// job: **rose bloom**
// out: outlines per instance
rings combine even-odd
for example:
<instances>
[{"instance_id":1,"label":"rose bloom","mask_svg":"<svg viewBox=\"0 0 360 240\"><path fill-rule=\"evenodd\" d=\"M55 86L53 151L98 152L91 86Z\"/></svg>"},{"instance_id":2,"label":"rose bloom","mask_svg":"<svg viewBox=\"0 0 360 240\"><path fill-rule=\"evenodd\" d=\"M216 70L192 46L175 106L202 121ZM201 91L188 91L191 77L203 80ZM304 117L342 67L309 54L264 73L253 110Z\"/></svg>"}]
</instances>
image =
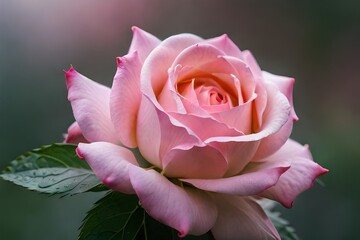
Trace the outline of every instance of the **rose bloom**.
<instances>
[{"instance_id":1,"label":"rose bloom","mask_svg":"<svg viewBox=\"0 0 360 240\"><path fill-rule=\"evenodd\" d=\"M80 74L72 67L65 72L68 95L76 121L69 129L65 142L78 144L77 152L80 158L84 158L104 184L113 190L138 196L141 204L148 214L157 220L177 230L181 238L188 234L201 235L210 231L216 239L280 239L275 227L255 200L265 198L277 201L289 208L298 194L311 187L315 178L328 171L313 161L307 146L303 146L289 138L294 121L298 119L293 108L292 91L295 79L262 72L250 51L240 51L227 35L205 40L195 35L189 34L174 35L162 41L137 27L133 27L133 37L128 55L117 58L117 70L111 89L95 82Z\"/></svg>"}]
</instances>

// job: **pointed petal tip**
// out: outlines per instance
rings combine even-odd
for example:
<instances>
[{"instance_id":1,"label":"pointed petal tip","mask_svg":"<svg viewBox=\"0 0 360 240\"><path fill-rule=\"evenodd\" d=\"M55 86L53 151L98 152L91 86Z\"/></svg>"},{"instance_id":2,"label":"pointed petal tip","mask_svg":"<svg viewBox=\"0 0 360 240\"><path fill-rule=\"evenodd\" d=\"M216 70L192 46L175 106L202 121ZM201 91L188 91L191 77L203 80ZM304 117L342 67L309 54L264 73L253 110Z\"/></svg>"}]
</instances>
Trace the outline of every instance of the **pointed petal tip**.
<instances>
[{"instance_id":1,"label":"pointed petal tip","mask_svg":"<svg viewBox=\"0 0 360 240\"><path fill-rule=\"evenodd\" d=\"M312 180L310 185L306 188L303 190L305 191L313 187L316 179L322 175L323 175L329 172L329 170L324 168L319 165L318 166L317 173ZM291 199L290 198L287 202L285 199L281 202L284 207L289 209L293 207L294 206L295 198ZM299 192L298 196L300 194Z\"/></svg>"},{"instance_id":2,"label":"pointed petal tip","mask_svg":"<svg viewBox=\"0 0 360 240\"><path fill-rule=\"evenodd\" d=\"M122 68L124 64L125 61L130 58L137 57L138 57L138 52L139 51L135 50L126 55L121 57L117 57L116 59L117 65L118 68Z\"/></svg>"},{"instance_id":3,"label":"pointed petal tip","mask_svg":"<svg viewBox=\"0 0 360 240\"><path fill-rule=\"evenodd\" d=\"M116 59L117 65L117 67L120 67L122 64L122 58L121 57L117 57Z\"/></svg>"},{"instance_id":4,"label":"pointed petal tip","mask_svg":"<svg viewBox=\"0 0 360 240\"><path fill-rule=\"evenodd\" d=\"M73 79L74 79L75 75L78 74L78 73L72 65L70 65L70 67L68 71L64 70L63 71L65 75L66 84L69 91L69 88Z\"/></svg>"},{"instance_id":5,"label":"pointed petal tip","mask_svg":"<svg viewBox=\"0 0 360 240\"><path fill-rule=\"evenodd\" d=\"M225 33L220 36L221 38L224 42L230 40L231 42L230 36L229 38L228 34Z\"/></svg>"},{"instance_id":6,"label":"pointed petal tip","mask_svg":"<svg viewBox=\"0 0 360 240\"><path fill-rule=\"evenodd\" d=\"M63 70L64 73L67 78L74 74L75 72L76 74L76 71L72 65L71 64L69 70L65 71L67 70Z\"/></svg>"},{"instance_id":7,"label":"pointed petal tip","mask_svg":"<svg viewBox=\"0 0 360 240\"><path fill-rule=\"evenodd\" d=\"M84 159L85 158L83 154L81 152L79 148L80 145L82 145L80 142L79 145L76 149L76 153L77 155L80 159Z\"/></svg>"},{"instance_id":8,"label":"pointed petal tip","mask_svg":"<svg viewBox=\"0 0 360 240\"><path fill-rule=\"evenodd\" d=\"M141 30L140 28L136 26L132 26L131 29L134 33L135 32Z\"/></svg>"},{"instance_id":9,"label":"pointed petal tip","mask_svg":"<svg viewBox=\"0 0 360 240\"><path fill-rule=\"evenodd\" d=\"M131 29L133 33L133 35L140 35L148 33L144 30L136 26L132 26Z\"/></svg>"},{"instance_id":10,"label":"pointed petal tip","mask_svg":"<svg viewBox=\"0 0 360 240\"><path fill-rule=\"evenodd\" d=\"M178 233L178 237L183 238L187 235L184 231L179 231Z\"/></svg>"}]
</instances>

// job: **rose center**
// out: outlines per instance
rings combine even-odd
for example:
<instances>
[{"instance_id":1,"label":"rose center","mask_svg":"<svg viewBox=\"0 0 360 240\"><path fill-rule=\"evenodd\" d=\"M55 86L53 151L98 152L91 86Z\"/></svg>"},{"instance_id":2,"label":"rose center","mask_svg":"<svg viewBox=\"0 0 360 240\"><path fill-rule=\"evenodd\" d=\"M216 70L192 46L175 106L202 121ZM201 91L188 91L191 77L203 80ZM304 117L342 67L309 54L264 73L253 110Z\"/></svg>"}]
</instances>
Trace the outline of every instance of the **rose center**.
<instances>
[{"instance_id":1,"label":"rose center","mask_svg":"<svg viewBox=\"0 0 360 240\"><path fill-rule=\"evenodd\" d=\"M223 104L227 102L224 96L220 93L214 90L213 90L209 92L210 105L214 105Z\"/></svg>"}]
</instances>

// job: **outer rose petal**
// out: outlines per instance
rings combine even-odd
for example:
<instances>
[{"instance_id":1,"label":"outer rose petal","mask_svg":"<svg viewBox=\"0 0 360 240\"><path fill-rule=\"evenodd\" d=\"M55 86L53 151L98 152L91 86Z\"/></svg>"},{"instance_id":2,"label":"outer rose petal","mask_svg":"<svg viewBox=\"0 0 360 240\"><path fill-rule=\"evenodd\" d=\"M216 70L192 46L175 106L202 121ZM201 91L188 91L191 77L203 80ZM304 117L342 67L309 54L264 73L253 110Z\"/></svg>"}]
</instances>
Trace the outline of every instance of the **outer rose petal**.
<instances>
[{"instance_id":1,"label":"outer rose petal","mask_svg":"<svg viewBox=\"0 0 360 240\"><path fill-rule=\"evenodd\" d=\"M74 116L80 128L82 133L87 140L91 142L104 141L118 144L119 141L115 134L115 130L110 117L110 108L109 104L110 96L110 89L89 79L75 71L75 69L71 67L69 71L65 72L67 88L68 88L68 98L71 103Z\"/></svg>"},{"instance_id":2,"label":"outer rose petal","mask_svg":"<svg viewBox=\"0 0 360 240\"><path fill-rule=\"evenodd\" d=\"M140 151L146 160L157 166L163 170L162 160L165 154L166 154L171 150L179 146L185 149L189 149L195 146L205 145L200 140L191 130L182 125L182 124L155 107L154 105L147 97L143 96L140 107L138 117L137 134L138 144Z\"/></svg>"},{"instance_id":3,"label":"outer rose petal","mask_svg":"<svg viewBox=\"0 0 360 240\"><path fill-rule=\"evenodd\" d=\"M191 184L197 188L207 191L222 193L241 196L245 196L254 195L259 193L275 185L278 181L281 175L289 169L288 163L283 163L276 166L267 165L263 164L263 166L259 165L246 170L240 175L232 177L227 178L213 179L182 179L182 181L186 182Z\"/></svg>"},{"instance_id":4,"label":"outer rose petal","mask_svg":"<svg viewBox=\"0 0 360 240\"><path fill-rule=\"evenodd\" d=\"M292 131L293 126L293 122L298 120L298 117L296 115L293 104L293 96L292 98L293 87L295 80L292 78L274 75L263 71L262 74L266 83L267 82L276 85L279 90L286 96L289 102L291 107L290 114L288 120L280 130L280 131L263 139L260 144L259 149L254 159L256 161L268 156L272 154L278 150L288 139Z\"/></svg>"},{"instance_id":5,"label":"outer rose petal","mask_svg":"<svg viewBox=\"0 0 360 240\"><path fill-rule=\"evenodd\" d=\"M284 124L278 132L267 137L261 140L258 150L252 161L263 161L263 157L264 158L272 154L281 148L289 138L292 131L293 125L293 121L290 115L288 121Z\"/></svg>"},{"instance_id":6,"label":"outer rose petal","mask_svg":"<svg viewBox=\"0 0 360 240\"><path fill-rule=\"evenodd\" d=\"M81 143L78 145L77 152L80 158L85 158L94 172L105 185L112 189L125 193L135 193L133 188L130 182L128 170L130 164L135 167L139 165L138 164L132 152L129 150L120 146L105 142L96 142L88 144Z\"/></svg>"},{"instance_id":7,"label":"outer rose petal","mask_svg":"<svg viewBox=\"0 0 360 240\"><path fill-rule=\"evenodd\" d=\"M217 203L219 213L217 221L211 231L215 239L220 240L242 240L277 239L280 240L280 236L271 221L261 207L254 201L249 198L237 197L220 194L214 194L214 198Z\"/></svg>"},{"instance_id":8,"label":"outer rose petal","mask_svg":"<svg viewBox=\"0 0 360 240\"><path fill-rule=\"evenodd\" d=\"M77 122L72 123L68 129L67 134L64 135L65 139L64 142L67 143L73 144L77 144L81 142L87 143L88 142L83 135L82 136L81 130Z\"/></svg>"},{"instance_id":9,"label":"outer rose petal","mask_svg":"<svg viewBox=\"0 0 360 240\"><path fill-rule=\"evenodd\" d=\"M293 140L289 139L282 148L264 160L270 162L280 161L287 159L292 161L290 169L281 176L277 184L261 193L260 196L261 196L275 200L281 203L286 207L290 208L298 194L312 187L314 180L321 175L329 172L316 163L312 161L308 146L303 146Z\"/></svg>"},{"instance_id":10,"label":"outer rose petal","mask_svg":"<svg viewBox=\"0 0 360 240\"><path fill-rule=\"evenodd\" d=\"M141 62L142 63L144 62L146 58L149 54L155 47L161 43L161 42L158 38L147 32L137 27L133 26L132 28L133 34L133 38L130 46L129 53L131 53L135 51L138 51Z\"/></svg>"},{"instance_id":11,"label":"outer rose petal","mask_svg":"<svg viewBox=\"0 0 360 240\"><path fill-rule=\"evenodd\" d=\"M243 58L242 54L240 50L236 45L226 34L221 35L221 36L209 39L204 41L204 42L212 45L216 47L226 53L227 55L236 57L241 59Z\"/></svg>"},{"instance_id":12,"label":"outer rose petal","mask_svg":"<svg viewBox=\"0 0 360 240\"><path fill-rule=\"evenodd\" d=\"M140 78L141 64L136 51L121 58L117 58L118 65L116 74L114 78L113 85L111 89L110 102L111 119L117 132L118 137L125 146L132 148L137 147L136 138L136 133L137 115L141 100L140 83Z\"/></svg>"},{"instance_id":13,"label":"outer rose petal","mask_svg":"<svg viewBox=\"0 0 360 240\"><path fill-rule=\"evenodd\" d=\"M249 66L251 71L256 79L259 80L261 79L262 73L260 68L257 62L253 56L250 51L246 50L245 49L242 53L243 57L245 61L248 65Z\"/></svg>"},{"instance_id":14,"label":"outer rose petal","mask_svg":"<svg viewBox=\"0 0 360 240\"><path fill-rule=\"evenodd\" d=\"M158 167L162 169L162 164L160 160L160 155L161 133L161 128L156 109L154 105L150 101L147 97L143 96L141 102L138 114L137 125L137 140L138 146L142 156L149 162Z\"/></svg>"},{"instance_id":15,"label":"outer rose petal","mask_svg":"<svg viewBox=\"0 0 360 240\"><path fill-rule=\"evenodd\" d=\"M227 162L219 151L209 146L201 147L197 147L195 146L189 149L187 148L182 148L180 146L170 151L164 156L163 163L163 170L165 175L169 177L188 178L221 178L225 173L228 167Z\"/></svg>"},{"instance_id":16,"label":"outer rose petal","mask_svg":"<svg viewBox=\"0 0 360 240\"><path fill-rule=\"evenodd\" d=\"M154 170L146 170L135 167L130 167L129 171L131 182L138 196L143 207L149 214L157 220L179 231L179 236L183 237L188 234L201 235L209 231L213 226L217 217L217 209L215 204L211 197L205 192L186 187L182 188L174 184Z\"/></svg>"},{"instance_id":17,"label":"outer rose petal","mask_svg":"<svg viewBox=\"0 0 360 240\"><path fill-rule=\"evenodd\" d=\"M259 141L239 142L215 142L208 144L211 146L219 150L224 156L228 163L228 169L224 177L230 177L239 174L243 169L253 158L257 150L259 145Z\"/></svg>"},{"instance_id":18,"label":"outer rose petal","mask_svg":"<svg viewBox=\"0 0 360 240\"><path fill-rule=\"evenodd\" d=\"M243 135L243 133L235 130L235 129L230 128L225 124L218 121L210 117L205 117L195 116L192 114L188 114L170 113L170 115L188 127L203 141L209 138L216 136L236 136ZM203 127L206 126L206 128Z\"/></svg>"},{"instance_id":19,"label":"outer rose petal","mask_svg":"<svg viewBox=\"0 0 360 240\"><path fill-rule=\"evenodd\" d=\"M264 71L263 70L262 75L263 76L265 81L267 81L271 82L276 85L281 92L286 96L291 106L291 112L290 116L293 118L291 119L295 121L299 120L295 112L293 104L293 88L295 81L295 79L293 78L275 75Z\"/></svg>"}]
</instances>

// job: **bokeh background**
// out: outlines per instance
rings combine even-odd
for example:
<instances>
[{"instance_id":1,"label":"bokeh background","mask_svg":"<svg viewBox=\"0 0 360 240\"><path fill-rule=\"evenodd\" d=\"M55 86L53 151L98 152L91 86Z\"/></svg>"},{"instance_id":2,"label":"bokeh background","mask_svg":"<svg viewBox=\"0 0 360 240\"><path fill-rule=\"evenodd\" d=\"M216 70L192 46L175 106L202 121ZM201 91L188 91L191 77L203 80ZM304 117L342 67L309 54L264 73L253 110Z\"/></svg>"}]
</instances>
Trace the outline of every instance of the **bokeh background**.
<instances>
[{"instance_id":1,"label":"bokeh background","mask_svg":"<svg viewBox=\"0 0 360 240\"><path fill-rule=\"evenodd\" d=\"M189 31L205 38L227 33L241 49L250 49L263 69L276 74L291 76L296 78L294 94L295 107L301 120L295 125L292 137L310 145L315 160L329 169L330 173L320 178L324 186L316 183L314 187L300 196L292 209L281 209L283 216L289 220L303 239L356 239L360 234L358 223L360 195L359 191L360 147L360 108L360 1L312 0L295 1L275 0L271 1L173 0L60 0L0 0L0 167L4 168L9 161L24 152L45 144L62 141L62 134L73 120L71 108L67 100L67 94L62 69L68 69L71 63L79 72L110 87L116 68L116 57L126 53L132 37L131 26L136 25L163 39L173 34ZM31 192L1 180L0 185L0 240L50 239L76 239L78 227L86 212L101 195L97 194L88 194L60 199Z\"/></svg>"}]
</instances>

